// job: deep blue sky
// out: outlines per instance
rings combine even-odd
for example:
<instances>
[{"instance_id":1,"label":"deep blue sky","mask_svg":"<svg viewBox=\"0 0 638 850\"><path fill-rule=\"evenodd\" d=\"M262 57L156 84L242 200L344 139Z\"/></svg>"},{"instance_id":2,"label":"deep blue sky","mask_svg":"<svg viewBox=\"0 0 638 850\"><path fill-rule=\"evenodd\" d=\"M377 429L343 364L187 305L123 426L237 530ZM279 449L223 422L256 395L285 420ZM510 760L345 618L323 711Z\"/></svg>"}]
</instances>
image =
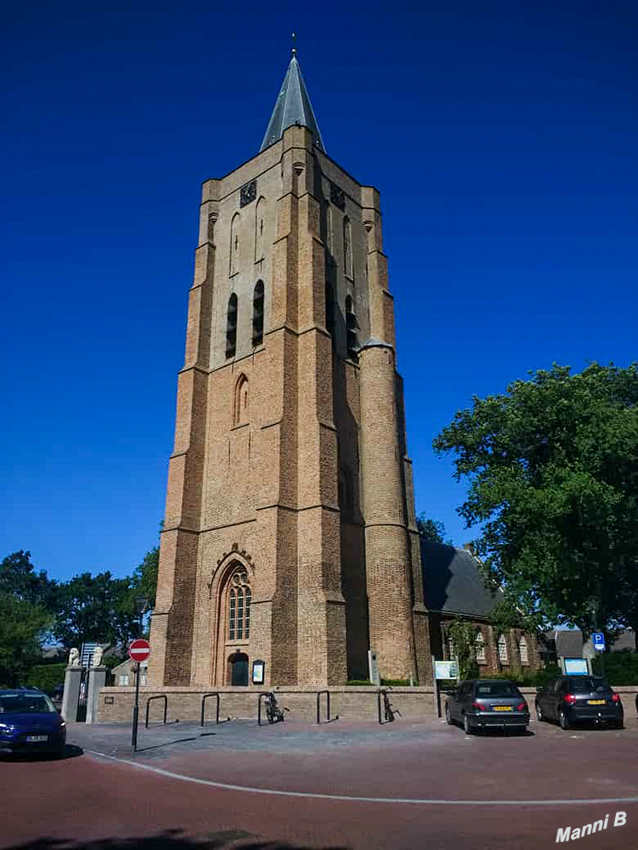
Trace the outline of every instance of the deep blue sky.
<instances>
[{"instance_id":1,"label":"deep blue sky","mask_svg":"<svg viewBox=\"0 0 638 850\"><path fill-rule=\"evenodd\" d=\"M298 31L299 58L329 155L360 180L382 191L385 239L396 306L400 370L405 378L409 447L415 468L417 509L443 521L458 545L472 536L455 512L465 490L451 479L452 462L435 458L430 441L472 397L504 391L509 381L555 361L580 371L590 359L624 366L636 358L637 270L637 17L635 4L503 2L478 11L477 4L420 4L421 11L370 3L347 15L324 5L302 15L278 4L183 3L30 3L4 8L1 62L4 84L1 208L2 350L1 557L19 548L31 549L35 563L60 580L84 569L128 574L155 542L163 510L168 456L172 447L177 369L181 367L202 179L223 175L257 152L288 61L291 29Z\"/></svg>"}]
</instances>

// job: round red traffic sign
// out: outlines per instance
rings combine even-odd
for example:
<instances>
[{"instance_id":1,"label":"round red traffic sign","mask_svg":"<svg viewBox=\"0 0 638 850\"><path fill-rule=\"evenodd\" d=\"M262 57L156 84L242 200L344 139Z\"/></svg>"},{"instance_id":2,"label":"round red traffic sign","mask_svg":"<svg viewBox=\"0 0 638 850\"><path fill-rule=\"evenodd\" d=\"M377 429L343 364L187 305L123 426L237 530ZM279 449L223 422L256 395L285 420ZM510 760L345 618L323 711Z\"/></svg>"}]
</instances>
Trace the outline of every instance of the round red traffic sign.
<instances>
[{"instance_id":1,"label":"round red traffic sign","mask_svg":"<svg viewBox=\"0 0 638 850\"><path fill-rule=\"evenodd\" d=\"M131 644L129 648L129 655L132 660L138 662L145 661L150 656L150 644L145 639L136 639Z\"/></svg>"}]
</instances>

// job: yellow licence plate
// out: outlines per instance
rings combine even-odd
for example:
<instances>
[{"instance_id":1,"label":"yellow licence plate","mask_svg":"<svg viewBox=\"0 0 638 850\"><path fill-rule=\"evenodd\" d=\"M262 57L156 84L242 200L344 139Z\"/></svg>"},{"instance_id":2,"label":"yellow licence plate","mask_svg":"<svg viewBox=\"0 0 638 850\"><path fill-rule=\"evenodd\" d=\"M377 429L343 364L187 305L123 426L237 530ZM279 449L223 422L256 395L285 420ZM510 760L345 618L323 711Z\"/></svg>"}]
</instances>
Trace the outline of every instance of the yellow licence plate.
<instances>
[{"instance_id":1,"label":"yellow licence plate","mask_svg":"<svg viewBox=\"0 0 638 850\"><path fill-rule=\"evenodd\" d=\"M589 705L602 705L606 704L606 700L602 699L597 699L599 700L589 700L587 701Z\"/></svg>"},{"instance_id":2,"label":"yellow licence plate","mask_svg":"<svg viewBox=\"0 0 638 850\"><path fill-rule=\"evenodd\" d=\"M495 711L513 711L512 706L494 706L493 709Z\"/></svg>"}]
</instances>

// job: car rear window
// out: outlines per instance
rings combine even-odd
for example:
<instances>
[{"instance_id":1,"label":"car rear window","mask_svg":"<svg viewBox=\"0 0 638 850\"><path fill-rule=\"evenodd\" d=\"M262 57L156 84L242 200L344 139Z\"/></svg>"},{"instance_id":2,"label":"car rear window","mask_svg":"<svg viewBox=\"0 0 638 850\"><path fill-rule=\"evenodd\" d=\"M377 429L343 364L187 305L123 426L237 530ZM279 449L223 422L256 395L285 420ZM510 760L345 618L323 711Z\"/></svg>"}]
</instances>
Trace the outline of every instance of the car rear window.
<instances>
[{"instance_id":1,"label":"car rear window","mask_svg":"<svg viewBox=\"0 0 638 850\"><path fill-rule=\"evenodd\" d=\"M518 691L510 682L495 682L493 683L478 684L476 687L476 697L497 697L518 696Z\"/></svg>"},{"instance_id":2,"label":"car rear window","mask_svg":"<svg viewBox=\"0 0 638 850\"><path fill-rule=\"evenodd\" d=\"M573 693L597 691L605 691L609 690L609 686L605 679L593 677L576 677L573 679L568 680L568 687L570 692Z\"/></svg>"},{"instance_id":3,"label":"car rear window","mask_svg":"<svg viewBox=\"0 0 638 850\"><path fill-rule=\"evenodd\" d=\"M26 695L18 694L14 695L8 694L0 696L0 713L47 713L56 712L55 708L49 699L43 694Z\"/></svg>"}]
</instances>

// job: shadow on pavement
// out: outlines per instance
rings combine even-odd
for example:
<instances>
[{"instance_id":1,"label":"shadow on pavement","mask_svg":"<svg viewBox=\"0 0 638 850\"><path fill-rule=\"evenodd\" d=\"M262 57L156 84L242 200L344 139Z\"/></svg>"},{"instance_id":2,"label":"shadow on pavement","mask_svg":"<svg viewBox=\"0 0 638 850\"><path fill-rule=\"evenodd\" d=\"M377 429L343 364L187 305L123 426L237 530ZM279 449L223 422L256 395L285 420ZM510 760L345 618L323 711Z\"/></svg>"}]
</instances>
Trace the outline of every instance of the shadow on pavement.
<instances>
[{"instance_id":1,"label":"shadow on pavement","mask_svg":"<svg viewBox=\"0 0 638 850\"><path fill-rule=\"evenodd\" d=\"M196 838L187 837L180 830L170 830L153 836L124 839L100 839L87 842L46 837L11 847L5 850L220 850L233 847L237 850L311 850L311 848L282 842L263 840L257 836L240 830L231 830L210 834ZM349 850L345 846L339 847L334 846L323 850Z\"/></svg>"},{"instance_id":2,"label":"shadow on pavement","mask_svg":"<svg viewBox=\"0 0 638 850\"><path fill-rule=\"evenodd\" d=\"M11 754L4 754L0 756L0 760L4 763L11 762L20 762L49 761L55 759L59 761L81 756L85 753L81 747L69 744L66 744L63 756L57 756L51 753L45 752L19 752Z\"/></svg>"}]
</instances>

